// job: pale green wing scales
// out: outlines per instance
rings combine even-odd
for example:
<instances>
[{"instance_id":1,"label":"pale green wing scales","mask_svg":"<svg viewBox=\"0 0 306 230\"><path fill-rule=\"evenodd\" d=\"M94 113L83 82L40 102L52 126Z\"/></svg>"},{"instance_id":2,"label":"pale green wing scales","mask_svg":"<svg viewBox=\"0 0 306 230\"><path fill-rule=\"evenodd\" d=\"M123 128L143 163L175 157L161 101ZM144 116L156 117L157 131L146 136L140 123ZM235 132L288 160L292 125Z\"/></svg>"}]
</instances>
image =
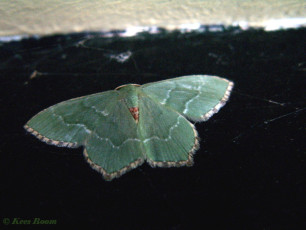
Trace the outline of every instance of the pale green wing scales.
<instances>
[{"instance_id":1,"label":"pale green wing scales","mask_svg":"<svg viewBox=\"0 0 306 230\"><path fill-rule=\"evenodd\" d=\"M226 79L214 76L204 75L192 75L188 76L180 77L147 84L141 86L144 92L150 97L162 104L173 109L174 110L185 116L189 119L195 121L203 121L207 120L223 106L229 98L229 96L233 87L233 82Z\"/></svg>"},{"instance_id":2,"label":"pale green wing scales","mask_svg":"<svg viewBox=\"0 0 306 230\"><path fill-rule=\"evenodd\" d=\"M73 99L59 103L44 110L33 117L25 126L28 131L46 143L64 147L75 147L84 146L84 156L91 166L102 174L106 180L110 180L121 175L146 161L152 166L169 167L173 166L192 165L194 152L198 149L199 145L197 133L193 125L186 118L196 121L207 120L223 106L228 99L233 86L232 82L219 77L203 75L191 75L143 85L130 84L118 87L114 90Z\"/></svg>"},{"instance_id":3,"label":"pale green wing scales","mask_svg":"<svg viewBox=\"0 0 306 230\"><path fill-rule=\"evenodd\" d=\"M142 148L142 142L138 136L136 123L123 100L118 100L109 110L108 116L104 120L100 120L99 123L94 132L91 133L86 140L84 153L87 160L93 168L103 174L106 180L110 180L121 175L143 163L144 161L144 156Z\"/></svg>"},{"instance_id":4,"label":"pale green wing scales","mask_svg":"<svg viewBox=\"0 0 306 230\"><path fill-rule=\"evenodd\" d=\"M147 162L152 166L166 167L187 165L190 166L193 164L193 154L199 147L197 133L193 125L180 114L164 106L143 94L140 94L139 99L139 122L138 129L139 135L142 139Z\"/></svg>"},{"instance_id":5,"label":"pale green wing scales","mask_svg":"<svg viewBox=\"0 0 306 230\"><path fill-rule=\"evenodd\" d=\"M26 129L41 140L49 144L66 147L72 147L85 146L84 153L85 157L92 167L102 173L105 179L110 180L121 175L131 168L135 167L143 162L143 155L140 148L140 142L137 136L137 129L134 121L123 101L119 100L117 91L108 91L103 93L95 94L65 101L50 107L42 111L32 118L25 126Z\"/></svg>"},{"instance_id":6,"label":"pale green wing scales","mask_svg":"<svg viewBox=\"0 0 306 230\"><path fill-rule=\"evenodd\" d=\"M112 105L106 102L116 99L118 95L114 90L77 98L65 101L52 106L40 112L29 120L25 126L26 129L38 138L49 144L66 147L77 147L83 145L86 137L92 130L96 129L99 118L107 114L107 107ZM100 101L106 101L103 103Z\"/></svg>"}]
</instances>

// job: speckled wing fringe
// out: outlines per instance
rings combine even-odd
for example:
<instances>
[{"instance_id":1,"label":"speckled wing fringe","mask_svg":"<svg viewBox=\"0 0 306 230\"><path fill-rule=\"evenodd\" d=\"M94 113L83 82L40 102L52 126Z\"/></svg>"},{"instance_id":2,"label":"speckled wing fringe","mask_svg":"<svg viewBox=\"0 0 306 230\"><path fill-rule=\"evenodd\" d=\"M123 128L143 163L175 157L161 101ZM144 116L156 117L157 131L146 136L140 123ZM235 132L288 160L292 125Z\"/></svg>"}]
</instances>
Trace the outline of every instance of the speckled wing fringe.
<instances>
[{"instance_id":1,"label":"speckled wing fringe","mask_svg":"<svg viewBox=\"0 0 306 230\"><path fill-rule=\"evenodd\" d=\"M85 158L85 159L90 165L93 169L102 174L105 180L109 181L115 178L119 178L122 175L139 166L143 164L144 163L144 159L140 158L119 170L115 172L111 173L109 173L106 171L100 166L96 164L90 159L86 150L85 148L83 153Z\"/></svg>"},{"instance_id":2,"label":"speckled wing fringe","mask_svg":"<svg viewBox=\"0 0 306 230\"><path fill-rule=\"evenodd\" d=\"M28 126L29 125L24 125L24 128L30 133L40 140L50 145L54 145L59 147L63 147L76 148L78 147L77 143L64 142L62 141L52 140L40 134L36 131Z\"/></svg>"},{"instance_id":3,"label":"speckled wing fringe","mask_svg":"<svg viewBox=\"0 0 306 230\"><path fill-rule=\"evenodd\" d=\"M194 144L188 153L188 156L187 160L173 161L156 161L149 159L145 160L150 164L151 167L169 167L167 168L173 167L177 167L186 166L190 167L193 166L194 162L193 160L193 156L195 153L199 148L199 143L200 137L199 139L198 134L193 124L189 123L193 130L194 134Z\"/></svg>"},{"instance_id":4,"label":"speckled wing fringe","mask_svg":"<svg viewBox=\"0 0 306 230\"><path fill-rule=\"evenodd\" d=\"M234 85L233 82L228 81L228 86L222 98L218 104L208 112L201 117L201 120L206 121L212 116L216 113L225 105L228 100Z\"/></svg>"}]
</instances>

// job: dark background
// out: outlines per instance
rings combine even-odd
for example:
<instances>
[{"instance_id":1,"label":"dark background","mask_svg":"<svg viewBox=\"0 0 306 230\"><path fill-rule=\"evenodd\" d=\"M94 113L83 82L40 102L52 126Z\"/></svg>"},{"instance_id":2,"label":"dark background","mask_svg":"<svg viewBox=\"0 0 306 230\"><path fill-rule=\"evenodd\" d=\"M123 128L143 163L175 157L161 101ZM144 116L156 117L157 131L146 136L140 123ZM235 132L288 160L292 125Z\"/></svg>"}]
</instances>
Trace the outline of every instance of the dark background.
<instances>
[{"instance_id":1,"label":"dark background","mask_svg":"<svg viewBox=\"0 0 306 230\"><path fill-rule=\"evenodd\" d=\"M32 39L0 44L1 136L0 148L1 164L1 226L3 218L39 219L57 219L57 225L99 224L103 229L189 229L196 223L199 230L212 225L214 229L224 225L228 229L305 229L305 204L303 200L305 193L305 59L306 29L269 32L258 30L241 31L235 27L218 32L186 33L162 31L154 35L144 33L132 38L116 36L107 39L100 34L75 34ZM208 121L195 124L201 138L200 148L196 154L194 166L189 168L152 168L146 164L110 182L104 181L101 175L91 169L83 157L82 148L72 149L49 146L24 131L23 125L34 115L46 107L71 98L113 89L121 84L134 83L141 84L189 74L204 74L217 75L234 81L235 85L231 98L225 107ZM133 54L124 62L118 54ZM38 74L30 75L36 70Z\"/></svg>"}]
</instances>

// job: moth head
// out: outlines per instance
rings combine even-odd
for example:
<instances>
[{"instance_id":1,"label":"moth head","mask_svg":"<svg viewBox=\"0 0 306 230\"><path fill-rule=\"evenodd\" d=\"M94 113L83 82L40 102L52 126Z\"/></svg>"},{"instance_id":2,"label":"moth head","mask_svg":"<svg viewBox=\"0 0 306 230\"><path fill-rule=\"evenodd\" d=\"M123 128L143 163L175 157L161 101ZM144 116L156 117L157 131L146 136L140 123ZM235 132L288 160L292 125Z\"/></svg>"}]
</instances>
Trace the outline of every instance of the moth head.
<instances>
[{"instance_id":1,"label":"moth head","mask_svg":"<svg viewBox=\"0 0 306 230\"><path fill-rule=\"evenodd\" d=\"M117 86L119 87L115 88L115 90L119 90L125 87L128 87L133 86L138 87L142 85L136 84L124 84L126 85Z\"/></svg>"}]
</instances>

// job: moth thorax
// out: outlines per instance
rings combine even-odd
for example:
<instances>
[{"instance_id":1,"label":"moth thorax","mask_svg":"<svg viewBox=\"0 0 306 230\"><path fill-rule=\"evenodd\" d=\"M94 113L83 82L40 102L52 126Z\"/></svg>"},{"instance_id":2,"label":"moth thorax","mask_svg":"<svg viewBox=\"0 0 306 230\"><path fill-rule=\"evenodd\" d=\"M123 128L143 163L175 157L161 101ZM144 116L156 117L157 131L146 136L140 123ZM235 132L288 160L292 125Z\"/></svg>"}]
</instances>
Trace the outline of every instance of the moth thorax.
<instances>
[{"instance_id":1,"label":"moth thorax","mask_svg":"<svg viewBox=\"0 0 306 230\"><path fill-rule=\"evenodd\" d=\"M138 122L139 118L139 108L137 107L133 107L129 108L129 110L136 122Z\"/></svg>"}]
</instances>

